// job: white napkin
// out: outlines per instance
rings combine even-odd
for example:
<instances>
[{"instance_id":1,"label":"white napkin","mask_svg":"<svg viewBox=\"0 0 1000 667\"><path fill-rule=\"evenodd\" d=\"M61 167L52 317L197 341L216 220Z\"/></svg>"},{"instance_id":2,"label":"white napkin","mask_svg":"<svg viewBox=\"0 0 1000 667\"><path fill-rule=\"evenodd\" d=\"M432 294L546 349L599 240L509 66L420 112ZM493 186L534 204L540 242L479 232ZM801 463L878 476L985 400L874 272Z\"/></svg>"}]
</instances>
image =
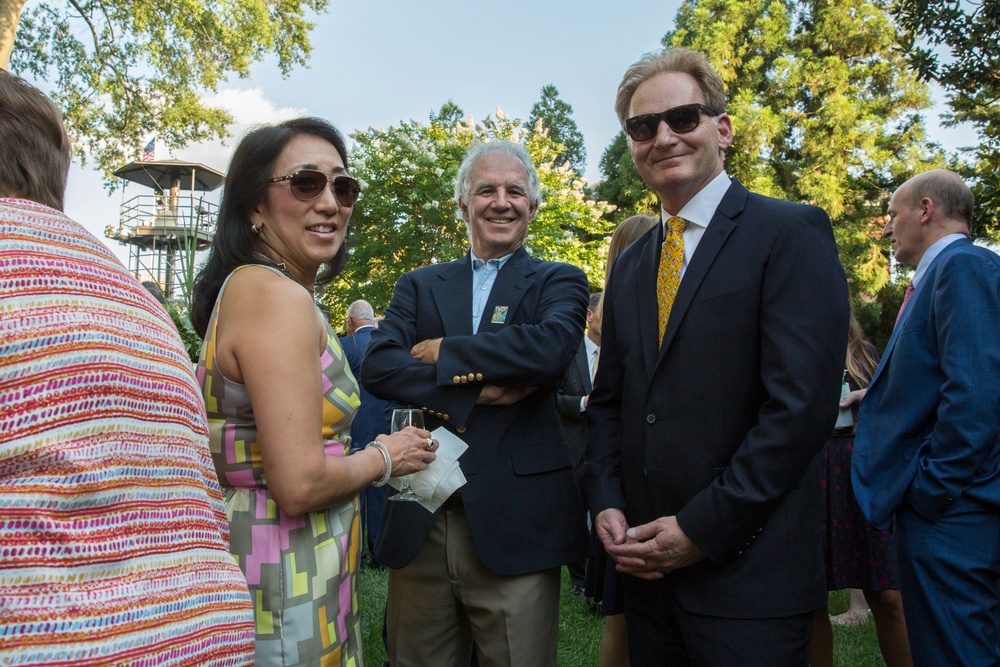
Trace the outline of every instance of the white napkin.
<instances>
[{"instance_id":1,"label":"white napkin","mask_svg":"<svg viewBox=\"0 0 1000 667\"><path fill-rule=\"evenodd\" d=\"M430 512L436 511L454 492L465 484L467 480L461 470L458 460L461 455L469 446L445 427L438 427L431 436L439 442L435 460L424 470L413 474L410 479L414 492L425 499L418 503ZM403 485L400 477L391 477L388 483L392 488L399 490Z\"/></svg>"},{"instance_id":2,"label":"white napkin","mask_svg":"<svg viewBox=\"0 0 1000 667\"><path fill-rule=\"evenodd\" d=\"M835 428L841 428L853 426L854 421L852 408L848 407L849 408L839 408L838 417L835 424ZM847 382L843 382L840 400L845 399L850 392L850 388Z\"/></svg>"}]
</instances>

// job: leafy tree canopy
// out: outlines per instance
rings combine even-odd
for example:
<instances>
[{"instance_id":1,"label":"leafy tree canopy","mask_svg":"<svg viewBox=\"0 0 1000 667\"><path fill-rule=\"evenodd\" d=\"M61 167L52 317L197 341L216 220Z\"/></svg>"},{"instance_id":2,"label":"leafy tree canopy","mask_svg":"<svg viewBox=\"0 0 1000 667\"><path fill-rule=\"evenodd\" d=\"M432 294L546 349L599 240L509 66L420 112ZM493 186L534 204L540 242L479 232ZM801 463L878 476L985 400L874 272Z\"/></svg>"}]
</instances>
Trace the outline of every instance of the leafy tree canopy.
<instances>
[{"instance_id":1,"label":"leafy tree canopy","mask_svg":"<svg viewBox=\"0 0 1000 667\"><path fill-rule=\"evenodd\" d=\"M979 144L974 151L974 164L953 166L973 180L973 189L977 203L977 224L974 230L996 242L1000 241L1000 4L994 0L975 2L967 0L899 0L894 7L895 14L903 30L902 44L921 79L938 82L947 93L950 112L945 119L945 126L953 126L963 122L973 123L979 133Z\"/></svg>"},{"instance_id":2,"label":"leafy tree canopy","mask_svg":"<svg viewBox=\"0 0 1000 667\"><path fill-rule=\"evenodd\" d=\"M918 81L898 47L899 37L882 0L784 0L703 0L695 5L686 1L679 12L677 31L664 37L665 44L691 46L707 53L726 83L736 140L727 154L727 170L757 192L817 205L829 212L841 256L865 329L881 343L888 338L897 304L875 308L879 291L897 291L890 283L888 248L879 242L887 197L895 187L915 173L943 164L943 156L929 151L921 113L930 106L929 89Z\"/></svg>"},{"instance_id":3,"label":"leafy tree canopy","mask_svg":"<svg viewBox=\"0 0 1000 667\"><path fill-rule=\"evenodd\" d=\"M595 185L595 193L598 198L613 203L616 207L615 216L619 221L629 216L637 214L650 214L659 215L660 207L657 195L648 188L639 175L632 158L624 131L620 131L605 150L599 164L602 180Z\"/></svg>"},{"instance_id":4,"label":"leafy tree canopy","mask_svg":"<svg viewBox=\"0 0 1000 667\"><path fill-rule=\"evenodd\" d=\"M548 133L550 139L561 146L556 159L556 164L567 162L579 175L585 172L586 154L583 136L572 116L573 107L561 99L555 85L549 84L541 88L541 99L533 105L527 124L528 131L535 131L541 125Z\"/></svg>"},{"instance_id":5,"label":"leafy tree canopy","mask_svg":"<svg viewBox=\"0 0 1000 667\"><path fill-rule=\"evenodd\" d=\"M893 189L915 173L944 164L944 157L928 149L921 113L930 106L929 90L917 80L898 46L899 37L883 0L686 0L677 13L676 29L663 37L664 46L687 46L705 53L726 84L735 140L726 157L726 171L758 193L818 205L829 213L860 316L868 332L883 343L902 294L890 281L888 251L879 240L887 198ZM614 204L627 208L635 202L626 195L642 191L623 167L627 145L618 137L607 150L601 167L611 190L598 190ZM617 183L610 178L618 165Z\"/></svg>"},{"instance_id":6,"label":"leafy tree canopy","mask_svg":"<svg viewBox=\"0 0 1000 667\"><path fill-rule=\"evenodd\" d=\"M307 13L324 11L330 0L283 0L279 2L252 0L65 0L27 4L25 0L0 0L0 67L5 67L10 52L10 71L54 83L50 96L61 111L81 162L92 158L106 174L138 155L152 134L173 148L212 138L223 138L232 119L224 110L204 106L201 95L214 90L231 75L246 77L252 64L273 53L282 72L287 75L294 66L306 63L311 49L307 35L313 24L305 19Z\"/></svg>"},{"instance_id":7,"label":"leafy tree canopy","mask_svg":"<svg viewBox=\"0 0 1000 667\"><path fill-rule=\"evenodd\" d=\"M455 174L470 144L475 141L511 140L523 143L531 154L542 184L542 203L528 231L525 247L535 257L566 262L583 268L593 286L603 284L604 257L612 228L602 217L610 205L587 197L583 181L567 164L559 162L560 147L545 131L529 132L521 119L511 119L500 111L478 124L461 119L462 112L450 101L426 123L408 120L388 129L371 129L351 135L355 143L350 159L351 172L372 196L359 199L351 220L351 258L344 273L331 285L322 300L330 307L334 323L342 321L348 304L361 297L371 302L378 313L387 307L396 281L402 273L432 263L447 261L463 256L469 246L464 222L459 217L453 193Z\"/></svg>"}]
</instances>

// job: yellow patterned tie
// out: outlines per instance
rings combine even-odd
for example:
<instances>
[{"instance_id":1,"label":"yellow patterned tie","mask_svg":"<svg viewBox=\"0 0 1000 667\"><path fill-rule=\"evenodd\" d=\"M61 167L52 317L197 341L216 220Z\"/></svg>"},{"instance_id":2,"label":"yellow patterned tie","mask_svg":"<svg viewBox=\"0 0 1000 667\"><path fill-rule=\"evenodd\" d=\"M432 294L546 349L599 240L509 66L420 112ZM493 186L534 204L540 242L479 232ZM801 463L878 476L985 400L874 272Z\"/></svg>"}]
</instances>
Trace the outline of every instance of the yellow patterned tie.
<instances>
[{"instance_id":1,"label":"yellow patterned tie","mask_svg":"<svg viewBox=\"0 0 1000 667\"><path fill-rule=\"evenodd\" d=\"M657 279L657 288L659 331L659 339L661 345L664 335L672 305L679 286L684 254L684 244L683 233L688 221L675 216L668 219L666 235L662 247Z\"/></svg>"}]
</instances>

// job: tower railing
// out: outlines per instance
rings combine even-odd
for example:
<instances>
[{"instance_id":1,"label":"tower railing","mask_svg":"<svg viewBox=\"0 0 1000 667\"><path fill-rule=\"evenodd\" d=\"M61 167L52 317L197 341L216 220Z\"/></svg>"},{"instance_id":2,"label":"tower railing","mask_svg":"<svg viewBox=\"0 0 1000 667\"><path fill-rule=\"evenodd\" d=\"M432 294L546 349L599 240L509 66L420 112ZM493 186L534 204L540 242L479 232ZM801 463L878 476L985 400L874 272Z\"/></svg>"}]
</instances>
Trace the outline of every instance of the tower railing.
<instances>
[{"instance_id":1,"label":"tower railing","mask_svg":"<svg viewBox=\"0 0 1000 667\"><path fill-rule=\"evenodd\" d=\"M108 226L105 230L105 236L129 245L129 270L141 281L154 283L162 292L166 300L185 305L190 302L190 291L196 268L196 253L208 248L214 236L218 211L217 204L206 200L202 194L179 196L168 191L162 194L138 195L122 203L118 227Z\"/></svg>"}]
</instances>

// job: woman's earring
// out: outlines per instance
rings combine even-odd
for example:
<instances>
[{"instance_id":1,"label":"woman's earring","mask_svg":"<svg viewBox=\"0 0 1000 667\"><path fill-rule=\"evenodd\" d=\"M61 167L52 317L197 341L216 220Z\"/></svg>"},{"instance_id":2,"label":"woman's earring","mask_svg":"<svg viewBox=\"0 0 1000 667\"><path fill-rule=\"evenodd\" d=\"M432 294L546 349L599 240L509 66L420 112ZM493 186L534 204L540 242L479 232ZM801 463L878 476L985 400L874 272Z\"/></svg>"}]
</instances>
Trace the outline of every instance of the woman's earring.
<instances>
[{"instance_id":1,"label":"woman's earring","mask_svg":"<svg viewBox=\"0 0 1000 667\"><path fill-rule=\"evenodd\" d=\"M262 225L260 226L255 225L252 221L251 224L251 229L254 234L259 234L261 230Z\"/></svg>"}]
</instances>

